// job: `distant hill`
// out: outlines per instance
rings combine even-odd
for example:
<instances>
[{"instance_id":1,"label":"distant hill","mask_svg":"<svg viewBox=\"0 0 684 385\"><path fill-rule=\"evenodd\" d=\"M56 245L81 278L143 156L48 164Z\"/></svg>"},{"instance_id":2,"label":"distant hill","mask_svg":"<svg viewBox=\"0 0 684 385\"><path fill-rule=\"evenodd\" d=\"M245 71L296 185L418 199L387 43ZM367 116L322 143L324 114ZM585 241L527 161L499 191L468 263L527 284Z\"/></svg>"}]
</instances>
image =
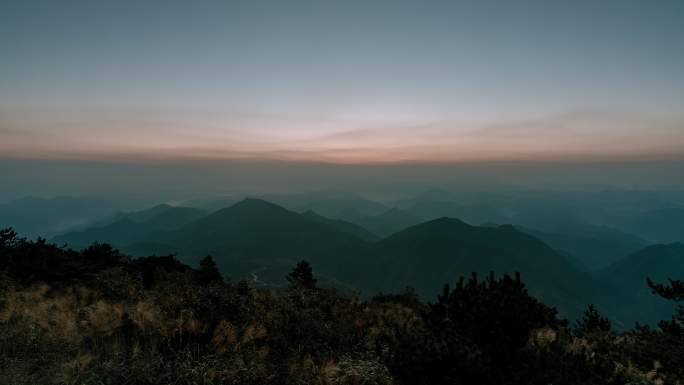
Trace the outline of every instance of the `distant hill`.
<instances>
[{"instance_id":1,"label":"distant hill","mask_svg":"<svg viewBox=\"0 0 684 385\"><path fill-rule=\"evenodd\" d=\"M654 323L659 320L669 318L673 312L674 304L653 294L647 284L647 277L657 282L666 283L668 278L680 279L684 278L684 244L680 243L662 244L649 246L624 258L601 271L601 278L619 288L621 296L606 298L606 303L612 314L625 321L628 328L634 325L630 324L635 321Z\"/></svg>"},{"instance_id":2,"label":"distant hill","mask_svg":"<svg viewBox=\"0 0 684 385\"><path fill-rule=\"evenodd\" d=\"M539 208L529 208L514 215L509 222L520 228L521 230L542 240L555 249L572 255L590 269L595 270L603 268L627 255L647 246L650 242L639 237L609 226L593 224L577 215L570 209L557 207L546 210Z\"/></svg>"},{"instance_id":3,"label":"distant hill","mask_svg":"<svg viewBox=\"0 0 684 385\"><path fill-rule=\"evenodd\" d=\"M417 225L395 234L375 245L371 252L377 264L376 289L388 292L399 290L406 286L414 286L422 295L431 296L439 292L445 282L453 282L461 275L469 276L471 272L487 275L491 270L498 274L521 272L532 293L558 306L567 314L576 314L598 288L591 275L576 267L572 262L539 240L508 225L495 228L471 226L457 219L442 218Z\"/></svg>"},{"instance_id":4,"label":"distant hill","mask_svg":"<svg viewBox=\"0 0 684 385\"><path fill-rule=\"evenodd\" d=\"M128 218L136 222L143 222L148 221L158 216L166 213L175 209L175 207L167 204L160 204L147 209L133 212L125 213L121 213L120 216ZM179 208L180 210L189 208Z\"/></svg>"},{"instance_id":5,"label":"distant hill","mask_svg":"<svg viewBox=\"0 0 684 385\"><path fill-rule=\"evenodd\" d=\"M407 211L418 217L429 219L436 219L444 216L458 218L470 224L477 225L488 222L506 223L507 219L498 208L485 204L462 204L457 202L447 201L419 201L411 206L406 208Z\"/></svg>"},{"instance_id":6,"label":"distant hill","mask_svg":"<svg viewBox=\"0 0 684 385\"><path fill-rule=\"evenodd\" d=\"M678 207L669 207L635 214L625 220L620 224L621 228L655 242L684 242L684 208Z\"/></svg>"},{"instance_id":7,"label":"distant hill","mask_svg":"<svg viewBox=\"0 0 684 385\"><path fill-rule=\"evenodd\" d=\"M370 216L366 216L355 220L355 223L382 237L385 237L411 226L418 224L424 221L423 219L407 211L394 207L378 215Z\"/></svg>"},{"instance_id":8,"label":"distant hill","mask_svg":"<svg viewBox=\"0 0 684 385\"><path fill-rule=\"evenodd\" d=\"M38 236L49 237L77 226L86 224L92 221L112 214L131 205L136 205L136 202L119 199L112 199L88 197L80 197L60 196L51 198L27 197L0 204L0 228L11 226L22 235L33 238Z\"/></svg>"},{"instance_id":9,"label":"distant hill","mask_svg":"<svg viewBox=\"0 0 684 385\"><path fill-rule=\"evenodd\" d=\"M382 204L351 193L322 191L316 193L285 195L267 195L262 198L273 202L294 211L302 212L310 210L329 218L343 220L353 222L363 217L371 215L377 215L387 210L386 206Z\"/></svg>"},{"instance_id":10,"label":"distant hill","mask_svg":"<svg viewBox=\"0 0 684 385\"><path fill-rule=\"evenodd\" d=\"M602 237L612 237L624 234L616 229L605 226L598 226L591 223L575 213L575 208L541 207L527 207L522 210L511 217L508 223L527 228L540 230L547 233L562 234L585 237L595 237L599 235Z\"/></svg>"},{"instance_id":11,"label":"distant hill","mask_svg":"<svg viewBox=\"0 0 684 385\"><path fill-rule=\"evenodd\" d=\"M159 230L171 230L179 228L206 215L208 213L200 209L185 207L173 207L169 206L167 209L139 222L141 223ZM131 219L136 220L133 216Z\"/></svg>"},{"instance_id":12,"label":"distant hill","mask_svg":"<svg viewBox=\"0 0 684 385\"><path fill-rule=\"evenodd\" d=\"M380 214L388 209L385 205L350 192L333 190L322 190L309 192L284 194L276 193L252 193L247 195L236 194L226 197L210 199L193 200L187 202L187 206L203 208L209 211L214 211L231 206L248 197L274 203L291 211L300 212L312 211L327 218L351 221L367 216Z\"/></svg>"},{"instance_id":13,"label":"distant hill","mask_svg":"<svg viewBox=\"0 0 684 385\"><path fill-rule=\"evenodd\" d=\"M346 230L342 230L339 222L323 221L310 215L299 214L262 200L248 198L230 207L222 209L176 230L163 234L159 243L171 245L181 249L186 257L210 254L215 256L219 265L228 275L237 276L249 274L251 270L275 264L287 269L295 262L302 259L310 260L323 274L342 274L347 268L348 261L358 257L367 246L367 242Z\"/></svg>"},{"instance_id":14,"label":"distant hill","mask_svg":"<svg viewBox=\"0 0 684 385\"><path fill-rule=\"evenodd\" d=\"M367 242L373 242L379 239L378 235L370 231L366 228L353 223L337 219L330 219L320 215L311 210L309 210L301 214L301 215L309 219L332 226L338 230L344 232L351 234Z\"/></svg>"},{"instance_id":15,"label":"distant hill","mask_svg":"<svg viewBox=\"0 0 684 385\"><path fill-rule=\"evenodd\" d=\"M684 276L684 244L680 243L673 243L669 244L659 244L649 246L641 250L626 257L605 269L602 273L611 278L635 283L645 284L647 277L657 280L665 280L668 278L675 278Z\"/></svg>"},{"instance_id":16,"label":"distant hill","mask_svg":"<svg viewBox=\"0 0 684 385\"><path fill-rule=\"evenodd\" d=\"M197 208L210 212L216 211L226 207L228 207L240 201L244 197L238 196L230 196L218 197L200 198L192 199L182 202L181 206Z\"/></svg>"},{"instance_id":17,"label":"distant hill","mask_svg":"<svg viewBox=\"0 0 684 385\"><path fill-rule=\"evenodd\" d=\"M110 219L103 222L104 224L78 231L74 231L54 237L52 241L58 244L66 244L74 248L83 248L95 242L108 243L125 249L129 244L146 242L156 237L158 233L175 229L206 215L205 211L199 209L184 207L178 207L162 204L145 210L128 213L121 213Z\"/></svg>"},{"instance_id":18,"label":"distant hill","mask_svg":"<svg viewBox=\"0 0 684 385\"><path fill-rule=\"evenodd\" d=\"M593 227L597 230L593 234L585 229L578 234L574 231L567 233L556 233L537 230L524 227L516 227L521 231L539 239L558 251L565 252L574 257L590 270L597 270L606 267L627 255L635 252L646 246L647 242L637 237L599 227Z\"/></svg>"}]
</instances>

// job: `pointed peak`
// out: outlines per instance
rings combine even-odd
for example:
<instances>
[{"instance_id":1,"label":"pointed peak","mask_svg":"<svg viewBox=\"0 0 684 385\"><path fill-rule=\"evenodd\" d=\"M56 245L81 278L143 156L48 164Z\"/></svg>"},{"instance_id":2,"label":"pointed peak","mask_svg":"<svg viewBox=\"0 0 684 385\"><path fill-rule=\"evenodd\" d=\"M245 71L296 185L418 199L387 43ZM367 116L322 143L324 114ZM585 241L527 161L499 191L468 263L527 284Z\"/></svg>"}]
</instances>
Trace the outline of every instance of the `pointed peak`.
<instances>
[{"instance_id":1,"label":"pointed peak","mask_svg":"<svg viewBox=\"0 0 684 385\"><path fill-rule=\"evenodd\" d=\"M314 210L309 209L301 213L302 216L316 218L323 218L323 216L322 216L314 211Z\"/></svg>"},{"instance_id":2,"label":"pointed peak","mask_svg":"<svg viewBox=\"0 0 684 385\"><path fill-rule=\"evenodd\" d=\"M158 204L150 208L149 210L166 209L170 209L175 207L166 203L160 203L162 204Z\"/></svg>"},{"instance_id":3,"label":"pointed peak","mask_svg":"<svg viewBox=\"0 0 684 385\"><path fill-rule=\"evenodd\" d=\"M468 227L473 227L471 226L465 222L459 219L450 217L439 217L441 218L434 219L425 223L427 225L451 226Z\"/></svg>"},{"instance_id":4,"label":"pointed peak","mask_svg":"<svg viewBox=\"0 0 684 385\"><path fill-rule=\"evenodd\" d=\"M275 204L262 199L256 198L247 197L227 209L236 210L281 210L285 211L285 209Z\"/></svg>"}]
</instances>

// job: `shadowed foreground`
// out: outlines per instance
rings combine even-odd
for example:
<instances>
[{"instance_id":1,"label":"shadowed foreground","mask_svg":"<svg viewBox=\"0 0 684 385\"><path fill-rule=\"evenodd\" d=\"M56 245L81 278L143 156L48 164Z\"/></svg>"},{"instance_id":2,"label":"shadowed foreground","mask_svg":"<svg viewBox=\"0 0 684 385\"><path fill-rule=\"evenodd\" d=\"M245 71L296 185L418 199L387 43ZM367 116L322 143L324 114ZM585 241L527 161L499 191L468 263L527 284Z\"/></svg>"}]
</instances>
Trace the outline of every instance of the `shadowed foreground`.
<instances>
[{"instance_id":1,"label":"shadowed foreground","mask_svg":"<svg viewBox=\"0 0 684 385\"><path fill-rule=\"evenodd\" d=\"M303 261L288 275L288 287L278 291L255 288L253 281L226 282L209 256L195 270L170 256L131 259L106 245L96 244L78 253L45 243L20 239L9 229L0 233L0 384L494 384L676 384L684 381L684 311L661 323L658 329L640 327L621 333L612 332L610 322L589 305L583 318L572 324L558 318L556 310L531 297L519 277L461 279L430 303L424 303L411 291L364 300L317 285L311 266ZM651 284L655 292L674 301L684 298L681 281L666 286Z\"/></svg>"}]
</instances>

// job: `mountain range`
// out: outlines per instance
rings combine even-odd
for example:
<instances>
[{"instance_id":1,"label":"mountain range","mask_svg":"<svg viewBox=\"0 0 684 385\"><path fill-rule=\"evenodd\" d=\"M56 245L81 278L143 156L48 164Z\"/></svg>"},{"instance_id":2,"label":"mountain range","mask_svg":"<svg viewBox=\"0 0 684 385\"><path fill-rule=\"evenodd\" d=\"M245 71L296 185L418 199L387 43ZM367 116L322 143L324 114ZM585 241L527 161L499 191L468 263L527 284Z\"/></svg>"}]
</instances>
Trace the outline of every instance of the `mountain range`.
<instances>
[{"instance_id":1,"label":"mountain range","mask_svg":"<svg viewBox=\"0 0 684 385\"><path fill-rule=\"evenodd\" d=\"M593 273L570 255L556 246L561 244L572 245L574 237L564 238L509 225L472 226L458 219L445 217L411 225L386 237L377 235L358 224L338 219L330 219L311 210L299 213L260 199L245 199L228 207L209 213L200 209L160 205L144 211L129 213L101 226L64 234L53 238L54 242L81 249L95 241L110 243L132 255L177 254L184 262L195 263L206 254L213 255L223 273L231 277L252 277L260 282L275 286L282 285L285 273L297 261L304 259L311 262L322 281L348 288L354 288L366 294L397 291L412 285L423 297L430 298L439 292L444 284L454 282L461 276L468 276L474 272L483 276L492 272L497 275L521 273L532 293L557 306L566 316L578 315L583 306L591 302L605 303L604 297L618 298L625 304L636 291L627 292L619 288L623 284L644 289L645 283L631 278L614 264L599 273ZM639 306L622 311L613 305L612 312L626 323L638 318ZM398 209L390 209L378 217L399 217L414 221L418 219ZM640 274L651 274L647 268L642 268ZM681 263L674 258L663 263ZM605 276L616 277L609 279L598 279ZM657 248L647 254L657 254Z\"/></svg>"}]
</instances>

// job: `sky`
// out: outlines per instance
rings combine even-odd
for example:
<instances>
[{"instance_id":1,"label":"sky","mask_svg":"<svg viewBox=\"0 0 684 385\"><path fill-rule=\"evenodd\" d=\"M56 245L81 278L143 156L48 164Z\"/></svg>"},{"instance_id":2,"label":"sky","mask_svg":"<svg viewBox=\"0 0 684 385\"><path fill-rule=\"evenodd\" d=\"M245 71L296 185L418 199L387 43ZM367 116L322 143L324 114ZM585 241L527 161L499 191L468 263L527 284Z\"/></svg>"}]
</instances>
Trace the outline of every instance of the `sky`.
<instances>
[{"instance_id":1,"label":"sky","mask_svg":"<svg viewBox=\"0 0 684 385\"><path fill-rule=\"evenodd\" d=\"M425 163L447 164L468 161L591 161L676 160L684 157L684 2L680 0L528 1L224 1L51 1L19 0L0 2L0 159L34 161L133 162L186 162L226 160L258 160L344 164Z\"/></svg>"}]
</instances>

